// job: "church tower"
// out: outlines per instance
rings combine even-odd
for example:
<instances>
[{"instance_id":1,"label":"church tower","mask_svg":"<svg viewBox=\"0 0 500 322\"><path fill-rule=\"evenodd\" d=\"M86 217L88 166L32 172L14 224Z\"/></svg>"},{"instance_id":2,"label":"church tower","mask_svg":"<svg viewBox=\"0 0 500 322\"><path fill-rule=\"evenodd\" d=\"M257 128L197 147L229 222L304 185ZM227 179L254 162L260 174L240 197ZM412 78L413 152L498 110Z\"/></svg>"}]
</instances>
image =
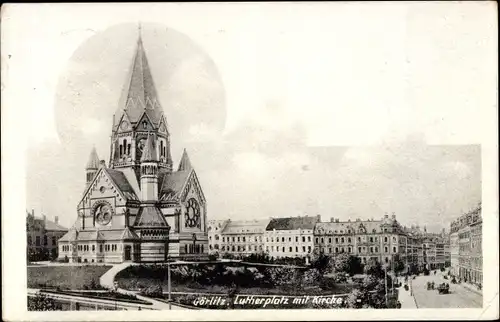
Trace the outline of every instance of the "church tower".
<instances>
[{"instance_id":1,"label":"church tower","mask_svg":"<svg viewBox=\"0 0 500 322\"><path fill-rule=\"evenodd\" d=\"M142 175L141 170L141 159L150 136L156 160L156 164L159 172L171 172L173 164L170 151L170 137L167 127L167 122L162 107L159 102L143 44L139 27L139 35L134 56L130 70L130 74L125 85L118 110L113 117L110 168L115 169L132 168L136 174L138 181Z\"/></svg>"}]
</instances>

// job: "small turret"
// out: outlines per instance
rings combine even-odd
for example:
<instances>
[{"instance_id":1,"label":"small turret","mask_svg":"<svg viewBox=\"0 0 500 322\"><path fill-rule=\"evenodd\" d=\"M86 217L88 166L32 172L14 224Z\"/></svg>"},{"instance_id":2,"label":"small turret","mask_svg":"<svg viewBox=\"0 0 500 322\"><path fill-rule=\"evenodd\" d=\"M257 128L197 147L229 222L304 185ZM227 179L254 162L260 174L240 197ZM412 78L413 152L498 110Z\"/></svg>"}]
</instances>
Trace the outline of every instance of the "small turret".
<instances>
[{"instance_id":1,"label":"small turret","mask_svg":"<svg viewBox=\"0 0 500 322\"><path fill-rule=\"evenodd\" d=\"M144 201L157 201L158 197L158 157L157 157L153 135L148 135L148 136L141 159L141 174L140 178L141 188L141 199Z\"/></svg>"},{"instance_id":2,"label":"small turret","mask_svg":"<svg viewBox=\"0 0 500 322\"><path fill-rule=\"evenodd\" d=\"M179 164L178 171L190 171L192 168L192 166L186 150L185 148L184 150Z\"/></svg>"},{"instance_id":3,"label":"small turret","mask_svg":"<svg viewBox=\"0 0 500 322\"><path fill-rule=\"evenodd\" d=\"M95 147L93 147L90 154L85 170L86 170L86 184L89 184L93 179L101 165L100 164L100 160L97 154Z\"/></svg>"}]
</instances>

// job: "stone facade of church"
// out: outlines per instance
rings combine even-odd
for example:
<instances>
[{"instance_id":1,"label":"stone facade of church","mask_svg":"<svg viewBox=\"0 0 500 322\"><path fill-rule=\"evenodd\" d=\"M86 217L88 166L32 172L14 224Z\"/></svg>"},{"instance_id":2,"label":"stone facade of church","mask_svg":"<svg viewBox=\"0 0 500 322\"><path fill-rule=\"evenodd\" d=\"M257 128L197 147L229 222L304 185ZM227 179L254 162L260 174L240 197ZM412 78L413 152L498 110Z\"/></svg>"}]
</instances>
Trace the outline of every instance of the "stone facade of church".
<instances>
[{"instance_id":1,"label":"stone facade of church","mask_svg":"<svg viewBox=\"0 0 500 322\"><path fill-rule=\"evenodd\" d=\"M94 147L86 167L86 186L82 197L77 207L78 216L75 225L59 241L59 259L67 258L71 262L100 262L119 263L124 261L147 262L161 262L171 259L197 260L207 258L208 250L206 201L198 178L185 149L177 168L173 169L173 162L170 151L170 136L167 126L167 121L158 98L142 41L139 35L136 51L118 111L113 117L113 123L111 131L110 158L108 166L98 156Z\"/></svg>"}]
</instances>

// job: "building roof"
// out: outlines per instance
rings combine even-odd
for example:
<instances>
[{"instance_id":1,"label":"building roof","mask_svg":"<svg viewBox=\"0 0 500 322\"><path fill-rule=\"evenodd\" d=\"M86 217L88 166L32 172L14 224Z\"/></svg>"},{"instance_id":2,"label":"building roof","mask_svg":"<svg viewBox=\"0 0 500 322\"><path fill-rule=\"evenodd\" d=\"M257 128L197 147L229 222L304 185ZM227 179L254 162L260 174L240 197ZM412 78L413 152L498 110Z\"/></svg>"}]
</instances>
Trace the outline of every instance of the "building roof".
<instances>
[{"instance_id":1,"label":"building roof","mask_svg":"<svg viewBox=\"0 0 500 322\"><path fill-rule=\"evenodd\" d=\"M88 170L95 170L99 169L100 165L100 160L97 154L96 149L97 148L93 147L89 156L88 163L87 161L86 168Z\"/></svg>"},{"instance_id":2,"label":"building roof","mask_svg":"<svg viewBox=\"0 0 500 322\"><path fill-rule=\"evenodd\" d=\"M123 232L121 236L121 239L124 240L134 240L139 239L139 238L136 233L130 230L129 227L126 227Z\"/></svg>"},{"instance_id":3,"label":"building roof","mask_svg":"<svg viewBox=\"0 0 500 322\"><path fill-rule=\"evenodd\" d=\"M148 135L146 143L144 147L144 150L141 157L141 162L150 161L158 161L155 146L152 135Z\"/></svg>"},{"instance_id":4,"label":"building roof","mask_svg":"<svg viewBox=\"0 0 500 322\"><path fill-rule=\"evenodd\" d=\"M186 149L184 149L181 159L179 164L178 171L188 171L192 170L192 166L188 155Z\"/></svg>"},{"instance_id":5,"label":"building roof","mask_svg":"<svg viewBox=\"0 0 500 322\"><path fill-rule=\"evenodd\" d=\"M100 229L92 230L82 230L78 231L75 229L71 229L69 232L59 239L59 241L71 242L76 241L89 241L112 240L132 240L140 238L136 234L128 228L123 229L105 230L98 230Z\"/></svg>"},{"instance_id":6,"label":"building roof","mask_svg":"<svg viewBox=\"0 0 500 322\"><path fill-rule=\"evenodd\" d=\"M267 225L269 224L269 220L260 220L238 221L228 220L222 232L222 233L226 234L245 233L263 233L266 229Z\"/></svg>"},{"instance_id":7,"label":"building roof","mask_svg":"<svg viewBox=\"0 0 500 322\"><path fill-rule=\"evenodd\" d=\"M152 205L148 205L140 207L134 226L151 227L169 227L169 226L160 210L156 206Z\"/></svg>"},{"instance_id":8,"label":"building roof","mask_svg":"<svg viewBox=\"0 0 500 322\"><path fill-rule=\"evenodd\" d=\"M46 219L45 222L45 230L50 231L68 231L68 228L66 228L50 220Z\"/></svg>"},{"instance_id":9,"label":"building roof","mask_svg":"<svg viewBox=\"0 0 500 322\"><path fill-rule=\"evenodd\" d=\"M159 102L153 79L149 65L144 48L141 36L139 34L135 54L129 72L129 76L124 87L118 112L116 114L114 130L120 125L118 124L125 111L131 123L138 123L145 112L155 128L159 126L163 114L163 110Z\"/></svg>"},{"instance_id":10,"label":"building roof","mask_svg":"<svg viewBox=\"0 0 500 322\"><path fill-rule=\"evenodd\" d=\"M59 241L66 241L70 242L75 241L78 239L78 231L74 228L72 227L66 234L59 239Z\"/></svg>"},{"instance_id":11,"label":"building roof","mask_svg":"<svg viewBox=\"0 0 500 322\"><path fill-rule=\"evenodd\" d=\"M286 230L309 229L314 229L315 224L319 221L319 217L312 217L306 216L304 217L297 217L275 218L271 219L269 223L266 228L267 231L278 230Z\"/></svg>"}]
</instances>

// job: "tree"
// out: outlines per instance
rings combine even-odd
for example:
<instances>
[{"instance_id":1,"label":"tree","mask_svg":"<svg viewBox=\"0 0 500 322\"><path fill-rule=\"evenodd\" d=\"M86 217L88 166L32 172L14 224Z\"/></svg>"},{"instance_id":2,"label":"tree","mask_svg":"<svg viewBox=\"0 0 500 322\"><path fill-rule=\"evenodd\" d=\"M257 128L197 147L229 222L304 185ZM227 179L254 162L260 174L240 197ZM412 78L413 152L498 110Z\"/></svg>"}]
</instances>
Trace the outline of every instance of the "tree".
<instances>
[{"instance_id":1,"label":"tree","mask_svg":"<svg viewBox=\"0 0 500 322\"><path fill-rule=\"evenodd\" d=\"M402 260L399 255L397 255L394 257L393 270L394 268L394 273L399 273L403 272L405 268L405 264Z\"/></svg>"},{"instance_id":2,"label":"tree","mask_svg":"<svg viewBox=\"0 0 500 322\"><path fill-rule=\"evenodd\" d=\"M364 270L365 274L375 276L373 277L380 278L384 278L385 274L385 272L381 265L378 261L370 260L366 265L365 263Z\"/></svg>"},{"instance_id":3,"label":"tree","mask_svg":"<svg viewBox=\"0 0 500 322\"><path fill-rule=\"evenodd\" d=\"M314 256L313 260L312 258L311 268L315 268L319 270L319 272L323 275L328 268L330 264L330 258L322 253L321 254Z\"/></svg>"}]
</instances>

